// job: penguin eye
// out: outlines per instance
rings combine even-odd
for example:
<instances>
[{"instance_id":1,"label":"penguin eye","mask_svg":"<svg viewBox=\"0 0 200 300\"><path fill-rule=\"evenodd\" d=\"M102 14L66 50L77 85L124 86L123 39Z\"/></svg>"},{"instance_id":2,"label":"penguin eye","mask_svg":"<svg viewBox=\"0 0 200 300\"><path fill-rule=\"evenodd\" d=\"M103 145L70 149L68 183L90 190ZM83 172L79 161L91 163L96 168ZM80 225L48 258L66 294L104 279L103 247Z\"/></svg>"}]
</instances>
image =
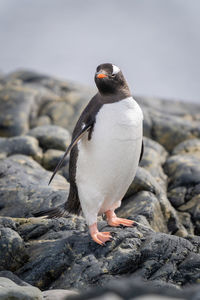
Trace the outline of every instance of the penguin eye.
<instances>
[{"instance_id":1,"label":"penguin eye","mask_svg":"<svg viewBox=\"0 0 200 300\"><path fill-rule=\"evenodd\" d=\"M111 77L115 77L116 74L111 74Z\"/></svg>"}]
</instances>

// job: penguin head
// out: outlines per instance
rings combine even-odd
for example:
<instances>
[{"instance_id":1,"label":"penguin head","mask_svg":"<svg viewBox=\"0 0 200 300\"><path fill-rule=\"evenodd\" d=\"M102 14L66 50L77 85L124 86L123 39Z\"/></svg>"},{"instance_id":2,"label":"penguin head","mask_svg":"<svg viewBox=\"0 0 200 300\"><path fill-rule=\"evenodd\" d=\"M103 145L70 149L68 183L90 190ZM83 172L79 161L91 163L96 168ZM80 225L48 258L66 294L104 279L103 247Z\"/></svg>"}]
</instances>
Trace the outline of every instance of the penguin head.
<instances>
[{"instance_id":1,"label":"penguin head","mask_svg":"<svg viewBox=\"0 0 200 300\"><path fill-rule=\"evenodd\" d=\"M110 63L105 63L100 65L99 65L96 70L95 77L95 82L98 89L101 94L111 94L119 92L122 90L128 89L128 86L126 81L123 75L121 70L116 66Z\"/></svg>"}]
</instances>

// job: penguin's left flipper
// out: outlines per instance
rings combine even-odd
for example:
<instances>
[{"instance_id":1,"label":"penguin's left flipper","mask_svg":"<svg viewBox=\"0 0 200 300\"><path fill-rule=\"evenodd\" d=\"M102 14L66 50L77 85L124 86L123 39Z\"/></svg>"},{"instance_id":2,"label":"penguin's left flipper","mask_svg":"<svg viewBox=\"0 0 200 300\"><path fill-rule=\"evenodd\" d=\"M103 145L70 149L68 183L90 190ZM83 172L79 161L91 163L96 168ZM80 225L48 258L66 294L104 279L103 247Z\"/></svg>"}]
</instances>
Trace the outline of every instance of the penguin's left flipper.
<instances>
[{"instance_id":1,"label":"penguin's left flipper","mask_svg":"<svg viewBox=\"0 0 200 300\"><path fill-rule=\"evenodd\" d=\"M63 156L56 167L49 181L48 185L50 184L58 170L60 169L61 165L62 165L65 158L72 149L82 137L87 131L89 131L91 131L92 127L93 127L93 123L92 123L85 125L84 128L82 128L80 132L74 137L71 143L67 149ZM90 132L89 133L90 136Z\"/></svg>"}]
</instances>

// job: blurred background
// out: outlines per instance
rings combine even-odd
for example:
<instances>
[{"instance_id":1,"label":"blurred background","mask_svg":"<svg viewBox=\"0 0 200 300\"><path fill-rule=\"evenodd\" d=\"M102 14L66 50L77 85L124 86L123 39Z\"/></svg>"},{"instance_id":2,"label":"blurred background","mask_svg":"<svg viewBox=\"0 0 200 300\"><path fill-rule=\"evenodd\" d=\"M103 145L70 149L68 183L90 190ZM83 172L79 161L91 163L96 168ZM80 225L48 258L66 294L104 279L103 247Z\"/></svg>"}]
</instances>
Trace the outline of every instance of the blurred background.
<instances>
[{"instance_id":1,"label":"blurred background","mask_svg":"<svg viewBox=\"0 0 200 300\"><path fill-rule=\"evenodd\" d=\"M99 63L110 62L116 64L121 68L134 94L144 96L153 96L195 102L200 102L200 0L103 0L99 1L89 0L0 0L0 72L7 73L20 68L34 70L68 80L73 80L90 86L94 86L93 78L96 67Z\"/></svg>"}]
</instances>

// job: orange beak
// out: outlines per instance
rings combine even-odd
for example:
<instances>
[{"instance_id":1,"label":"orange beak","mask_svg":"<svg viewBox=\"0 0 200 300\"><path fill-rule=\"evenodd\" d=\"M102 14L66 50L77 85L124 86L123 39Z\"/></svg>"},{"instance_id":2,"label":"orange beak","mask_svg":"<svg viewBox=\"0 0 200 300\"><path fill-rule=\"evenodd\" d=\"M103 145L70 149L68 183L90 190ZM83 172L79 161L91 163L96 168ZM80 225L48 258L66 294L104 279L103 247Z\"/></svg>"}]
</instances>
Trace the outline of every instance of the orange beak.
<instances>
[{"instance_id":1,"label":"orange beak","mask_svg":"<svg viewBox=\"0 0 200 300\"><path fill-rule=\"evenodd\" d=\"M104 78L108 76L102 73L101 73L97 75L97 78Z\"/></svg>"}]
</instances>

